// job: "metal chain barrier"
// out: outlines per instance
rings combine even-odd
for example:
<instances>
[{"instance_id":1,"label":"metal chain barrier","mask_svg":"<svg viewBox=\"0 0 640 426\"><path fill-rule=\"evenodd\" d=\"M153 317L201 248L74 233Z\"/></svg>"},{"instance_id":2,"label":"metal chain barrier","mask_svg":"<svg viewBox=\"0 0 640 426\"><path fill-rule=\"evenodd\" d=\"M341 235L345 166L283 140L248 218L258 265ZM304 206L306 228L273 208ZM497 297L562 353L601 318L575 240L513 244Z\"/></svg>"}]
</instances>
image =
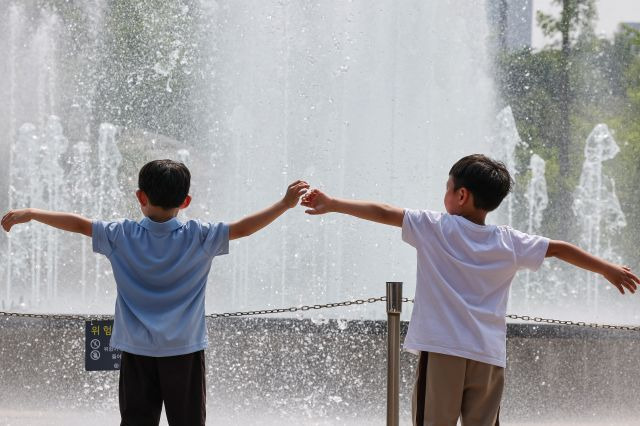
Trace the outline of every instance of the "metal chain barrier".
<instances>
[{"instance_id":1,"label":"metal chain barrier","mask_svg":"<svg viewBox=\"0 0 640 426\"><path fill-rule=\"evenodd\" d=\"M304 305L286 308L265 309L261 310L206 314L206 318L219 318L238 317L299 312L329 308L342 307L367 304L386 301L386 296L376 298L360 299L324 304ZM112 319L114 315L70 314L40 314L30 313L8 312L0 311L0 317L15 317L39 319L70 320L80 320L84 321L89 320ZM404 298L402 302L409 302L413 303L413 299Z\"/></svg>"},{"instance_id":2,"label":"metal chain barrier","mask_svg":"<svg viewBox=\"0 0 640 426\"><path fill-rule=\"evenodd\" d=\"M306 305L284 308L265 309L259 310L207 314L206 318L219 318L240 317L275 314L301 312L331 308L368 304L380 302L386 302L386 296L376 298L358 299L340 302L322 304ZM574 326L612 330L635 331L640 331L640 326L602 324L598 323L589 323L580 321L562 320L528 316L528 315L507 314L505 318L516 320L539 323ZM10 312L0 311L0 317L13 317L37 319L62 320L75 320L82 321L112 319L114 315L76 314L45 314ZM406 298L402 298L402 303L414 303L414 299Z\"/></svg>"},{"instance_id":3,"label":"metal chain barrier","mask_svg":"<svg viewBox=\"0 0 640 426\"><path fill-rule=\"evenodd\" d=\"M113 315L105 314L42 314L30 313L12 312L8 312L0 311L0 317L13 317L35 319L62 320L74 320L81 321L100 320L104 320L113 319Z\"/></svg>"},{"instance_id":4,"label":"metal chain barrier","mask_svg":"<svg viewBox=\"0 0 640 426\"><path fill-rule=\"evenodd\" d=\"M506 318L540 323L564 325L576 326L593 328L632 331L640 331L640 326L611 325L607 324L592 323L588 323L580 321L576 322L568 320L561 320L537 317L532 317L525 315L506 314Z\"/></svg>"},{"instance_id":5,"label":"metal chain barrier","mask_svg":"<svg viewBox=\"0 0 640 426\"><path fill-rule=\"evenodd\" d=\"M322 309L366 304L386 301L386 296L381 297L364 299L357 299L348 301L323 304L305 305L287 308L280 308L267 310L221 313L209 314L205 317L214 318L235 317L257 315L287 313ZM404 297L403 302L412 302L414 301Z\"/></svg>"}]
</instances>

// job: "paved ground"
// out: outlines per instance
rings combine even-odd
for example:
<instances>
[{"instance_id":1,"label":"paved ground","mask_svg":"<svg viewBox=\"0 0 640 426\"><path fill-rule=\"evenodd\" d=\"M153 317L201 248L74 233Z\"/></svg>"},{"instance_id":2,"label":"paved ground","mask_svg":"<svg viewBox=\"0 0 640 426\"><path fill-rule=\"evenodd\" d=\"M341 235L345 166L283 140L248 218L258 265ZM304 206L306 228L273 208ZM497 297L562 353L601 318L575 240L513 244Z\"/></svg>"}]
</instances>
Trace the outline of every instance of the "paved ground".
<instances>
[{"instance_id":1,"label":"paved ground","mask_svg":"<svg viewBox=\"0 0 640 426\"><path fill-rule=\"evenodd\" d=\"M46 411L20 411L0 409L0 426L85 426L89 423L93 426L111 426L119 424L119 417L117 412L91 412L69 411L62 412ZM225 418L218 416L214 413L209 413L208 425L223 425L246 424L270 426L320 426L347 425L351 426L382 425L386 424L386 419L364 419L360 421L337 419L312 420L314 419L271 418L261 415L248 417L236 416L232 418ZM638 426L638 421L619 422L621 421L610 422L599 420L595 421L583 420L577 422L547 421L534 420L526 423L517 423L501 422L505 426L583 426L587 425L600 426ZM400 425L407 426L411 425L409 419L403 419ZM160 426L168 426L167 422L163 415Z\"/></svg>"},{"instance_id":2,"label":"paved ground","mask_svg":"<svg viewBox=\"0 0 640 426\"><path fill-rule=\"evenodd\" d=\"M386 400L386 324L376 321L350 321L346 329L335 321L321 324L295 319L231 319L223 321L208 321L210 347L207 351L208 420L211 425L354 425L385 425ZM507 381L503 402L503 424L564 426L583 425L639 425L640 400L631 396L640 394L640 369L636 368L640 340L628 333L565 327L509 324ZM57 426L118 425L117 392L118 372L88 372L84 370L84 324L73 321L19 320L10 318L0 321L0 425ZM411 387L413 382L416 357L403 351L401 358L400 412L405 425L409 424Z\"/></svg>"}]
</instances>

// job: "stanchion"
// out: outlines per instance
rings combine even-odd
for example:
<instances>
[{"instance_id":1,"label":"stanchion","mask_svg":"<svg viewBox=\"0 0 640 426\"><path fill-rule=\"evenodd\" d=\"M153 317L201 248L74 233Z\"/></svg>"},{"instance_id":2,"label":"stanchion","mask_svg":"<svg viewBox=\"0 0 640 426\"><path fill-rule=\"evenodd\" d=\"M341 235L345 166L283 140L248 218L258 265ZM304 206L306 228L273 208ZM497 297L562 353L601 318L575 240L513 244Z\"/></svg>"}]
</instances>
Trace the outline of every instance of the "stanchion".
<instances>
[{"instance_id":1,"label":"stanchion","mask_svg":"<svg viewBox=\"0 0 640 426\"><path fill-rule=\"evenodd\" d=\"M402 310L402 282L386 282L386 293L388 324L388 353L387 357L388 361L387 390L387 426L399 426L399 387L400 381L399 372L400 350L400 314Z\"/></svg>"}]
</instances>

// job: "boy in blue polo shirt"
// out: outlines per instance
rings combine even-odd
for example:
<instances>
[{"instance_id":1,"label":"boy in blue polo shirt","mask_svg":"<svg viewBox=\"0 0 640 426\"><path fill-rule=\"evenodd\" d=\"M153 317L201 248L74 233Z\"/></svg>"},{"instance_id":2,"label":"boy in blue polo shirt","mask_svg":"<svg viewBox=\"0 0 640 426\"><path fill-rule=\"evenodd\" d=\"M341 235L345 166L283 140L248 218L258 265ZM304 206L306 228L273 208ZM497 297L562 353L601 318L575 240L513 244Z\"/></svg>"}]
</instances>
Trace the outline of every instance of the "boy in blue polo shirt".
<instances>
[{"instance_id":1,"label":"boy in blue polo shirt","mask_svg":"<svg viewBox=\"0 0 640 426\"><path fill-rule=\"evenodd\" d=\"M297 203L309 186L306 182L298 180L289 185L283 198L272 206L232 223L203 223L193 219L182 224L177 218L179 211L189 206L190 172L184 164L169 160L155 160L140 169L137 196L144 218L139 222L124 220L112 222L94 221L74 214L33 209L12 210L1 219L2 227L8 232L13 225L34 220L67 231L80 233L92 238L94 252L106 255L112 265L117 288L114 325L110 346L123 351L120 374L119 397L122 425L158 425L163 402L169 425L204 425L206 413L204 349L207 345L205 318L205 291L208 273L214 256L228 254L229 240L248 236L266 226Z\"/></svg>"}]
</instances>

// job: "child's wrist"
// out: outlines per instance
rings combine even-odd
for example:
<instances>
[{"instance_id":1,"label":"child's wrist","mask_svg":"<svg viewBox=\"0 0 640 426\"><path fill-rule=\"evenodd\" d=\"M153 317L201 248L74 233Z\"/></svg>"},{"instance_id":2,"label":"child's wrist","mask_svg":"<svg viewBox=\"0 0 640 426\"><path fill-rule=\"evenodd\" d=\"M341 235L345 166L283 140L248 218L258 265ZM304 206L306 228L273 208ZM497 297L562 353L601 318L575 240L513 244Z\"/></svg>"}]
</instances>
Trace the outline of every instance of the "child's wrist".
<instances>
[{"instance_id":1,"label":"child's wrist","mask_svg":"<svg viewBox=\"0 0 640 426\"><path fill-rule=\"evenodd\" d=\"M613 263L608 261L604 261L604 263L601 267L600 270L600 274L602 275L606 275L607 273L611 273L616 271L617 267L617 265Z\"/></svg>"},{"instance_id":2,"label":"child's wrist","mask_svg":"<svg viewBox=\"0 0 640 426\"><path fill-rule=\"evenodd\" d=\"M293 207L287 201L286 197L285 195L277 204L278 208L285 211Z\"/></svg>"},{"instance_id":3,"label":"child's wrist","mask_svg":"<svg viewBox=\"0 0 640 426\"><path fill-rule=\"evenodd\" d=\"M337 207L338 209L339 200L334 198L328 197L327 198L326 203L326 207L328 212L338 212Z\"/></svg>"}]
</instances>

